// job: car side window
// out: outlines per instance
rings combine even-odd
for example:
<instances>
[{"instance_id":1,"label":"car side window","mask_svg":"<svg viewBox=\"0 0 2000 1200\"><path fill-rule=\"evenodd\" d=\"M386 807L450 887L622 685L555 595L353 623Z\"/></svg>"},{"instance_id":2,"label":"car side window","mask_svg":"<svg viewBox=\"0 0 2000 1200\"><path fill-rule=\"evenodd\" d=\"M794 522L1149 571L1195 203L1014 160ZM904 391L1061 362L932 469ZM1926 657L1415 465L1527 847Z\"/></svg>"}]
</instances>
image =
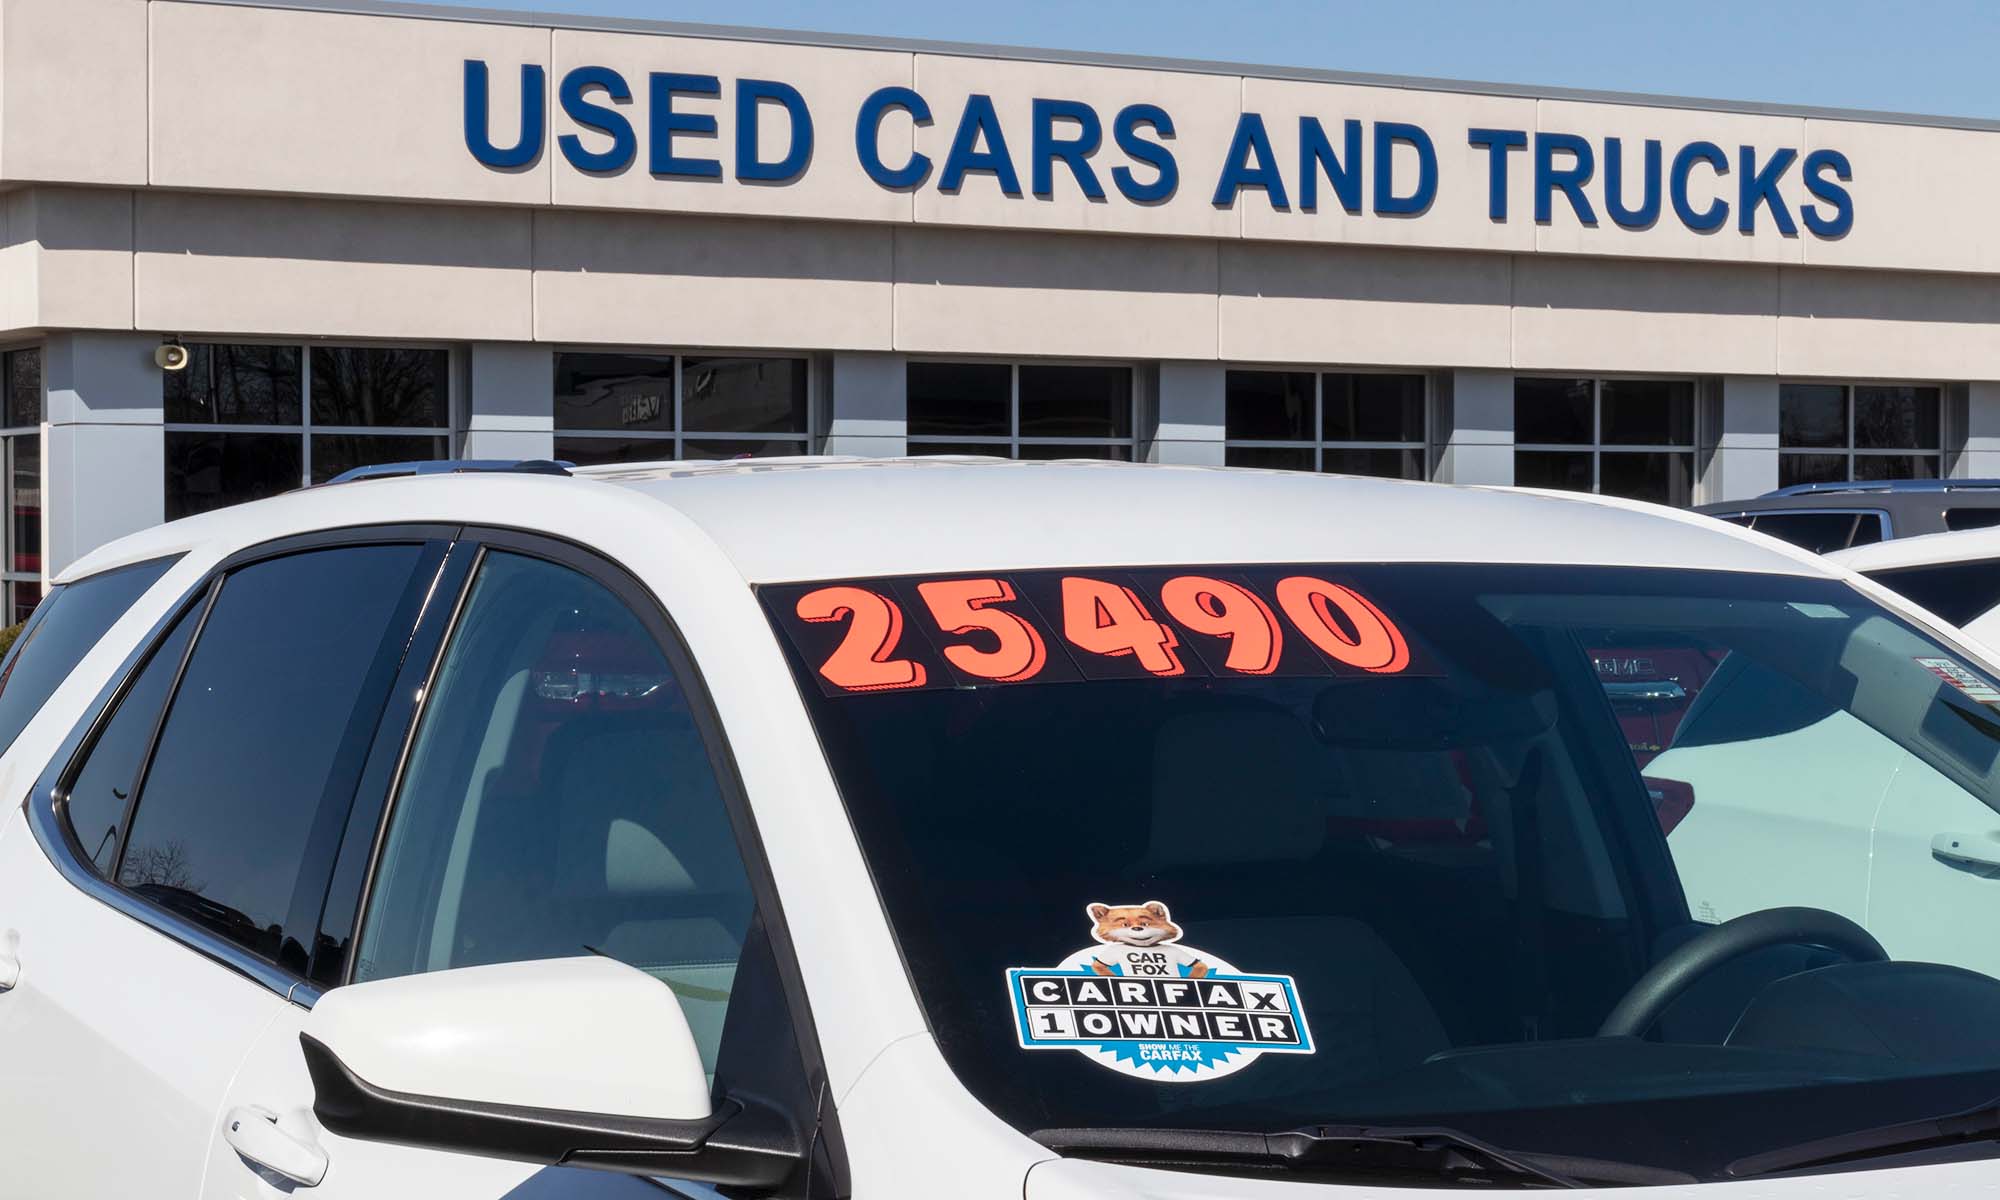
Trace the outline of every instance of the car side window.
<instances>
[{"instance_id":1,"label":"car side window","mask_svg":"<svg viewBox=\"0 0 2000 1200\"><path fill-rule=\"evenodd\" d=\"M188 635L177 627L158 649L72 780L71 799L106 822L120 789L134 795L114 874L119 883L147 900L294 973L303 973L362 759L372 740L429 580L422 544L348 546L300 552L252 563L227 574L212 591L176 684L167 677L174 642ZM146 727L157 700L173 692L155 736ZM84 840L96 828L77 826Z\"/></svg>"},{"instance_id":2,"label":"car side window","mask_svg":"<svg viewBox=\"0 0 2000 1200\"><path fill-rule=\"evenodd\" d=\"M1914 566L1866 572L1868 577L1954 624L1962 626L2000 604L2000 558L1962 562Z\"/></svg>"},{"instance_id":3,"label":"car side window","mask_svg":"<svg viewBox=\"0 0 2000 1200\"><path fill-rule=\"evenodd\" d=\"M357 982L474 965L600 953L642 969L668 985L679 997L711 1074L753 907L751 889L710 756L675 672L654 635L610 589L574 569L525 555L491 550L482 560L440 662L414 738L366 906L353 975Z\"/></svg>"},{"instance_id":4,"label":"car side window","mask_svg":"<svg viewBox=\"0 0 2000 1200\"><path fill-rule=\"evenodd\" d=\"M172 555L93 575L59 587L43 600L0 669L0 753L9 747L48 698L106 632L179 558Z\"/></svg>"},{"instance_id":5,"label":"car side window","mask_svg":"<svg viewBox=\"0 0 2000 1200\"><path fill-rule=\"evenodd\" d=\"M1829 511L1760 512L1752 517L1751 528L1817 554L1845 548L1854 543L1857 527L1863 514ZM1874 540L1879 540L1879 518L1869 517L1878 536Z\"/></svg>"},{"instance_id":6,"label":"car side window","mask_svg":"<svg viewBox=\"0 0 2000 1200\"><path fill-rule=\"evenodd\" d=\"M1947 509L1944 515L1946 530L1957 531L1988 528L2000 525L2000 505L1995 506L1957 507Z\"/></svg>"}]
</instances>

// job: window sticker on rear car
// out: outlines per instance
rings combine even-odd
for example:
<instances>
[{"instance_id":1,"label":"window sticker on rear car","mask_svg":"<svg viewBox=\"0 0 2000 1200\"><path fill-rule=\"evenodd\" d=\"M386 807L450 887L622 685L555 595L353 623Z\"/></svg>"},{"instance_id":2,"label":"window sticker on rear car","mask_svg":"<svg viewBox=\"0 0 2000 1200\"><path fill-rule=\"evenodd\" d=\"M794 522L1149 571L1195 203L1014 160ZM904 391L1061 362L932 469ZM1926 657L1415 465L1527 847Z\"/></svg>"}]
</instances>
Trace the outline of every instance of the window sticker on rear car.
<instances>
[{"instance_id":1,"label":"window sticker on rear car","mask_svg":"<svg viewBox=\"0 0 2000 1200\"><path fill-rule=\"evenodd\" d=\"M1182 932L1163 902L1148 901L1131 905L1089 904L1085 909L1094 943L1049 968L1017 967L1007 971L1019 1043L1026 1050L1071 1050L1121 1074L1160 1082L1202 1082L1233 1074L1266 1053L1313 1054L1313 1042L1290 975L1246 973L1215 955L1180 943Z\"/></svg>"},{"instance_id":2,"label":"window sticker on rear car","mask_svg":"<svg viewBox=\"0 0 2000 1200\"><path fill-rule=\"evenodd\" d=\"M2000 705L2000 690L1979 675L1950 658L1940 657L1917 657L1914 661L1972 700L1991 705Z\"/></svg>"}]
</instances>

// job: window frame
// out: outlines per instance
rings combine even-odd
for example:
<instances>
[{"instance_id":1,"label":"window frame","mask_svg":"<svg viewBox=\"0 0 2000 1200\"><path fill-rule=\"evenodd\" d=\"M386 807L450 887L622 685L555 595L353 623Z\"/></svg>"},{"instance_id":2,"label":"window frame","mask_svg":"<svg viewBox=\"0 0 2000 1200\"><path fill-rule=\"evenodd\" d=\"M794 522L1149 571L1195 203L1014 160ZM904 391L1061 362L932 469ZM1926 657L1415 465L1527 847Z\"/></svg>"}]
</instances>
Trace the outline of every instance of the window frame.
<instances>
[{"instance_id":1,"label":"window frame","mask_svg":"<svg viewBox=\"0 0 2000 1200\"><path fill-rule=\"evenodd\" d=\"M824 439L820 431L823 399L813 354L802 350L752 350L669 346L587 346L559 345L552 349L552 381L554 362L565 354L588 355L625 355L672 359L671 395L673 428L669 430L631 430L585 429L561 426L553 386L551 391L552 443L564 440L615 442L643 441L664 443L670 452L666 458L628 461L685 461L684 444L688 441L745 441L796 448L797 455L817 454ZM801 362L805 380L806 418L804 430L797 433L688 431L685 426L684 372L686 360L706 358L784 359ZM554 457L562 458L559 448Z\"/></svg>"},{"instance_id":2,"label":"window frame","mask_svg":"<svg viewBox=\"0 0 2000 1200\"><path fill-rule=\"evenodd\" d=\"M1591 441L1571 443L1515 442L1510 449L1515 452L1588 454L1591 462L1591 485L1588 494L1602 494L1602 458L1604 454L1687 454L1690 467L1689 500L1679 508L1696 503L1700 485L1700 451L1704 430L1699 378L1693 376L1657 373L1516 371L1512 379L1588 380L1591 385ZM1603 442L1603 389L1606 382L1655 382L1685 384L1690 388L1691 438L1685 443L1628 444ZM1511 409L1514 426L1518 429L1518 407ZM1512 402L1518 405L1518 392Z\"/></svg>"},{"instance_id":3,"label":"window frame","mask_svg":"<svg viewBox=\"0 0 2000 1200\"><path fill-rule=\"evenodd\" d=\"M17 352L32 351L39 355L38 374L41 389L36 408L42 418L36 425L6 425L4 413L0 413L0 495L5 497L8 510L0 538L0 595L8 606L4 625L14 624L13 586L34 584L39 598L47 595L49 588L47 567L48 521L47 510L48 416L47 355L42 342L0 343L0 362ZM41 497L39 508L39 569L32 573L16 570L17 547L14 521L16 464L19 442L31 436L37 440L39 460L37 482ZM0 386L11 386L11 371L0 382Z\"/></svg>"},{"instance_id":4,"label":"window frame","mask_svg":"<svg viewBox=\"0 0 2000 1200\"><path fill-rule=\"evenodd\" d=\"M1784 458L1795 456L1839 457L1845 460L1844 482L1861 482L1855 474L1856 460L1860 458L1930 458L1937 473L1932 478L1946 480L1947 444L1950 440L1946 412L1947 388L1943 383L1903 379L1844 378L1838 379L1780 377L1778 381L1780 422L1777 452L1779 459L1779 482L1782 487ZM1857 406L1855 402L1856 388L1923 388L1934 393L1938 420L1938 445L1931 447L1893 448L1861 448L1856 445ZM1783 389L1789 385L1839 388L1842 394L1845 419L1845 439L1843 445L1821 447L1787 446L1782 439Z\"/></svg>"},{"instance_id":5,"label":"window frame","mask_svg":"<svg viewBox=\"0 0 2000 1200\"><path fill-rule=\"evenodd\" d=\"M1326 452L1354 450L1391 450L1417 453L1421 471L1416 481L1433 480L1437 467L1430 452L1432 433L1435 425L1438 390L1432 371L1412 367L1247 363L1233 363L1224 365L1224 462L1230 449L1312 450L1313 473L1326 473ZM1326 375L1414 376L1421 381L1421 436L1413 441L1344 440L1327 438L1324 414ZM1309 374L1312 378L1312 439L1305 441L1229 437L1227 431L1227 376L1232 372L1275 374ZM1370 476L1374 478L1411 478L1400 476Z\"/></svg>"},{"instance_id":6,"label":"window frame","mask_svg":"<svg viewBox=\"0 0 2000 1200\"><path fill-rule=\"evenodd\" d=\"M301 440L301 487L313 486L313 441L315 435L407 437L413 444L426 438L443 440L447 457L462 455L465 425L464 359L458 347L446 342L427 340L400 341L385 339L303 340L267 337L231 337L226 339L200 338L182 343L189 346L216 346L231 345L292 347L300 351L300 423L270 424L235 422L162 422L163 434L208 433L295 436ZM446 423L442 426L385 426L321 425L314 423L312 409L312 354L315 349L373 349L443 351L446 355ZM161 385L164 398L165 379Z\"/></svg>"},{"instance_id":7,"label":"window frame","mask_svg":"<svg viewBox=\"0 0 2000 1200\"><path fill-rule=\"evenodd\" d=\"M76 889L282 997L298 1002L313 986L304 978L149 901L96 870L87 851L79 845L63 808L70 786L137 679L178 622L186 616L199 622L175 668L175 678L150 732L138 775L141 782L150 770L164 722L222 580L234 570L293 554L360 545L405 544L444 541L449 547L458 527L449 525L378 525L329 530L283 538L237 550L218 561L171 603L96 696L35 783L26 806L32 831L55 867ZM135 786L119 833L121 858L133 808L143 791ZM410 632L413 639L432 617L428 603L420 609ZM392 686L392 696L404 689L408 661ZM378 721L376 740L382 736L384 726ZM452 559L448 551L439 570ZM329 863L329 880L336 866Z\"/></svg>"},{"instance_id":8,"label":"window frame","mask_svg":"<svg viewBox=\"0 0 2000 1200\"><path fill-rule=\"evenodd\" d=\"M905 442L908 455L923 455L922 445L997 447L998 456L1020 461L1023 446L1121 447L1128 451L1127 462L1140 462L1145 435L1142 425L1141 381L1138 363L1123 359L1052 358L979 355L906 355L904 366L906 393L908 368L921 363L1003 365L1009 368L1009 434L1003 435L908 434L907 410L905 414ZM1124 438L1022 436L1021 431L1021 367L1082 367L1123 369L1128 373L1131 435Z\"/></svg>"}]
</instances>

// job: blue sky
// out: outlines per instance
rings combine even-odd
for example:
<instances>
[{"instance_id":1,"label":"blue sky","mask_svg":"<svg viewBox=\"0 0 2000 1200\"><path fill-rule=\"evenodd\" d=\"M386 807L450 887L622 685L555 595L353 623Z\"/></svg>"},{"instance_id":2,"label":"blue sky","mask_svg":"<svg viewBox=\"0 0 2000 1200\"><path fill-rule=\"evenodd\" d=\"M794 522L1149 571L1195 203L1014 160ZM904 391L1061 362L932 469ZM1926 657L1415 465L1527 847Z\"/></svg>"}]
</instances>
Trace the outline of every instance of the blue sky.
<instances>
[{"instance_id":1,"label":"blue sky","mask_svg":"<svg viewBox=\"0 0 2000 1200\"><path fill-rule=\"evenodd\" d=\"M1211 0L1009 0L1005 4L863 0L843 4L802 0L466 0L465 6L719 23L1158 55L1785 103L2000 118L2000 2L1989 0L1702 0L1641 4L1617 0Z\"/></svg>"}]
</instances>

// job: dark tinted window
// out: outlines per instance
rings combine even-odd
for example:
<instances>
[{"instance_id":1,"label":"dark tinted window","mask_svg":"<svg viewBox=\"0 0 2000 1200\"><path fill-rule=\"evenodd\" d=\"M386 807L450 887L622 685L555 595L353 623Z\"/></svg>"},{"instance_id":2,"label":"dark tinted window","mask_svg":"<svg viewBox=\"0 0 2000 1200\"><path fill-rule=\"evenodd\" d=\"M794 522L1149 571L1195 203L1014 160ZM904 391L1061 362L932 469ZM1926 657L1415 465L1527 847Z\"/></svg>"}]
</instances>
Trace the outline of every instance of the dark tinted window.
<instances>
[{"instance_id":1,"label":"dark tinted window","mask_svg":"<svg viewBox=\"0 0 2000 1200\"><path fill-rule=\"evenodd\" d=\"M1846 389L1840 384L1781 384L1780 397L1780 445L1784 447L1845 447L1848 443Z\"/></svg>"},{"instance_id":2,"label":"dark tinted window","mask_svg":"<svg viewBox=\"0 0 2000 1200\"><path fill-rule=\"evenodd\" d=\"M80 848L101 873L110 874L118 851L118 838L144 757L199 618L199 607L182 617L167 637L156 647L95 740L79 770L66 789L63 813Z\"/></svg>"},{"instance_id":3,"label":"dark tinted window","mask_svg":"<svg viewBox=\"0 0 2000 1200\"><path fill-rule=\"evenodd\" d=\"M184 431L165 432L166 479L165 514L170 520L289 491L302 486L302 442L297 434Z\"/></svg>"},{"instance_id":4,"label":"dark tinted window","mask_svg":"<svg viewBox=\"0 0 2000 1200\"><path fill-rule=\"evenodd\" d=\"M1907 567L1865 572L1870 578L1899 593L1955 625L1963 625L2000 604L2000 559L1983 560Z\"/></svg>"},{"instance_id":5,"label":"dark tinted window","mask_svg":"<svg viewBox=\"0 0 2000 1200\"><path fill-rule=\"evenodd\" d=\"M1515 439L1517 444L1590 444L1594 437L1592 381L1587 379L1556 379L1521 376L1515 380Z\"/></svg>"},{"instance_id":6,"label":"dark tinted window","mask_svg":"<svg viewBox=\"0 0 2000 1200\"><path fill-rule=\"evenodd\" d=\"M121 883L171 911L294 971L302 971L357 772L372 737L422 592L421 545L348 547L296 554L247 566L226 578L191 654L143 779L117 874Z\"/></svg>"},{"instance_id":7,"label":"dark tinted window","mask_svg":"<svg viewBox=\"0 0 2000 1200\"><path fill-rule=\"evenodd\" d=\"M321 346L311 350L311 403L314 424L326 426L418 426L441 427L448 425L448 353L442 349Z\"/></svg>"},{"instance_id":8,"label":"dark tinted window","mask_svg":"<svg viewBox=\"0 0 2000 1200\"><path fill-rule=\"evenodd\" d=\"M302 421L302 385L301 354L298 346L263 345L197 344L187 346L189 360L183 370L163 373L164 419L170 423L210 423L296 425Z\"/></svg>"},{"instance_id":9,"label":"dark tinted window","mask_svg":"<svg viewBox=\"0 0 2000 1200\"><path fill-rule=\"evenodd\" d=\"M166 572L175 559L163 558L91 576L54 590L38 609L33 624L24 631L0 670L0 751L9 746L42 705L109 628Z\"/></svg>"},{"instance_id":10,"label":"dark tinted window","mask_svg":"<svg viewBox=\"0 0 2000 1200\"><path fill-rule=\"evenodd\" d=\"M674 427L674 356L594 353L560 353L556 355L554 414L557 429L672 431ZM657 449L651 453L671 455L671 446Z\"/></svg>"},{"instance_id":11,"label":"dark tinted window","mask_svg":"<svg viewBox=\"0 0 2000 1200\"><path fill-rule=\"evenodd\" d=\"M1933 387L1857 385L1853 394L1856 446L1860 448L1915 449L1936 449L1940 444L1940 391Z\"/></svg>"},{"instance_id":12,"label":"dark tinted window","mask_svg":"<svg viewBox=\"0 0 2000 1200\"><path fill-rule=\"evenodd\" d=\"M1690 381L1611 379L1601 384L1602 426L1601 440L1606 445L1690 445L1694 442L1693 385Z\"/></svg>"},{"instance_id":13,"label":"dark tinted window","mask_svg":"<svg viewBox=\"0 0 2000 1200\"><path fill-rule=\"evenodd\" d=\"M8 352L4 355L5 423L8 427L27 427L41 424L44 410L41 351L37 346Z\"/></svg>"},{"instance_id":14,"label":"dark tinted window","mask_svg":"<svg viewBox=\"0 0 2000 1200\"><path fill-rule=\"evenodd\" d=\"M1424 378L1420 375L1362 374L1330 373L1322 376L1323 399L1322 436L1326 441L1423 441Z\"/></svg>"},{"instance_id":15,"label":"dark tinted window","mask_svg":"<svg viewBox=\"0 0 2000 1200\"><path fill-rule=\"evenodd\" d=\"M1817 553L1825 553L1850 546L1858 521L1858 514L1846 512L1801 511L1797 512L1753 514L1750 528Z\"/></svg>"},{"instance_id":16,"label":"dark tinted window","mask_svg":"<svg viewBox=\"0 0 2000 1200\"><path fill-rule=\"evenodd\" d=\"M682 363L683 428L687 431L712 431L730 433L806 433L808 428L806 362L797 358L685 358Z\"/></svg>"},{"instance_id":17,"label":"dark tinted window","mask_svg":"<svg viewBox=\"0 0 2000 1200\"><path fill-rule=\"evenodd\" d=\"M326 434L312 436L312 482L322 483L355 468L386 463L447 458L448 454L445 437L432 435L382 434Z\"/></svg>"},{"instance_id":18,"label":"dark tinted window","mask_svg":"<svg viewBox=\"0 0 2000 1200\"><path fill-rule=\"evenodd\" d=\"M1988 507L1960 507L1948 509L1944 516L1947 529L1953 531L1988 528L2000 525L2000 505Z\"/></svg>"},{"instance_id":19,"label":"dark tinted window","mask_svg":"<svg viewBox=\"0 0 2000 1200\"><path fill-rule=\"evenodd\" d=\"M962 363L919 361L909 363L906 374L908 430L911 435L978 436L1011 436L1012 367L1003 363Z\"/></svg>"},{"instance_id":20,"label":"dark tinted window","mask_svg":"<svg viewBox=\"0 0 2000 1200\"><path fill-rule=\"evenodd\" d=\"M611 591L575 571L534 558L496 552L486 559L440 666L395 805L361 940L355 978L368 980L478 964L571 956L593 949L654 974L678 995L711 1068L753 903L720 789L680 684L653 636Z\"/></svg>"},{"instance_id":21,"label":"dark tinted window","mask_svg":"<svg viewBox=\"0 0 2000 1200\"><path fill-rule=\"evenodd\" d=\"M1124 438L1132 435L1132 370L1122 366L1023 365L1019 369L1019 431L1022 437L1075 437Z\"/></svg>"},{"instance_id":22,"label":"dark tinted window","mask_svg":"<svg viewBox=\"0 0 2000 1200\"><path fill-rule=\"evenodd\" d=\"M1225 437L1232 440L1312 441L1316 435L1314 427L1314 376L1304 372L1232 370L1225 374ZM1303 469L1311 469L1311 455L1308 451Z\"/></svg>"},{"instance_id":23,"label":"dark tinted window","mask_svg":"<svg viewBox=\"0 0 2000 1200\"><path fill-rule=\"evenodd\" d=\"M1592 455L1588 452L1516 451L1515 456L1515 484L1519 486L1581 491L1587 492L1592 489Z\"/></svg>"}]
</instances>

